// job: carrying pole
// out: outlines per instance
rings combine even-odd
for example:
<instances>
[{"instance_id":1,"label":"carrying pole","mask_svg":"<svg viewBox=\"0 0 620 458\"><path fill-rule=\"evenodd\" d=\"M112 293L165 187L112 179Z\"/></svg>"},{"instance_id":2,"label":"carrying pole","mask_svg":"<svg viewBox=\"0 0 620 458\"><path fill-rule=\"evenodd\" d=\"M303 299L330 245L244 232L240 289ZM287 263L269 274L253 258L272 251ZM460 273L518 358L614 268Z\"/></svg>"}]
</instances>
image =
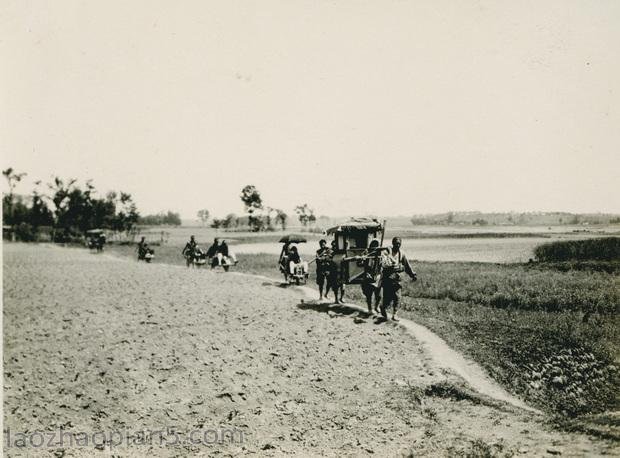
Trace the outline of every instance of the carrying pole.
<instances>
[{"instance_id":1,"label":"carrying pole","mask_svg":"<svg viewBox=\"0 0 620 458\"><path fill-rule=\"evenodd\" d=\"M386 221L385 219L383 220L382 231L381 238L380 247L383 247L384 237L385 233Z\"/></svg>"}]
</instances>

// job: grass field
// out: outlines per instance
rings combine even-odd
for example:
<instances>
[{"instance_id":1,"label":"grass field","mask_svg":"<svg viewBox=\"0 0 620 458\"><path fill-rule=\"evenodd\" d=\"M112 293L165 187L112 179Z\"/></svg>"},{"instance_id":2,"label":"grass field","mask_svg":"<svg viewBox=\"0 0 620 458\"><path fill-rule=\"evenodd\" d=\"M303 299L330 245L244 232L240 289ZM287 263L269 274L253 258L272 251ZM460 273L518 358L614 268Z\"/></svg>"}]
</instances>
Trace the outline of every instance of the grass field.
<instances>
[{"instance_id":1,"label":"grass field","mask_svg":"<svg viewBox=\"0 0 620 458\"><path fill-rule=\"evenodd\" d=\"M561 269L557 264L505 264L417 261L415 265L419 279L416 283L405 282L403 292L403 314L428 327L441 336L454 348L464 353L485 367L493 377L512 391L539 407L563 418L620 409L620 373L618 369L620 357L620 276L616 268L610 273L591 268L574 269L565 263ZM278 277L276 254L240 254L236 271ZM156 262L182 265L181 245L166 244L156 248ZM348 286L346 296L349 301L364 303L359 286ZM112 246L112 251L127 256L134 256L134 248L129 246ZM240 241L256 241L249 233L247 238L240 237ZM263 237L270 241L276 234L271 234Z\"/></svg>"},{"instance_id":2,"label":"grass field","mask_svg":"<svg viewBox=\"0 0 620 458\"><path fill-rule=\"evenodd\" d=\"M619 275L585 271L566 273L517 265L494 265L466 263L421 263L414 265L419 277L419 282L405 282L403 293L403 314L425 325L445 339L454 348L463 352L484 366L492 376L510 390L549 412L570 416L617 409L620 405L617 395L620 391L620 373L616 368L620 359L620 301L618 295ZM246 272L276 277L275 263L278 257L267 255L245 255L239 268ZM346 300L362 304L364 299L358 286L347 286ZM496 302L499 289L502 299Z\"/></svg>"}]
</instances>

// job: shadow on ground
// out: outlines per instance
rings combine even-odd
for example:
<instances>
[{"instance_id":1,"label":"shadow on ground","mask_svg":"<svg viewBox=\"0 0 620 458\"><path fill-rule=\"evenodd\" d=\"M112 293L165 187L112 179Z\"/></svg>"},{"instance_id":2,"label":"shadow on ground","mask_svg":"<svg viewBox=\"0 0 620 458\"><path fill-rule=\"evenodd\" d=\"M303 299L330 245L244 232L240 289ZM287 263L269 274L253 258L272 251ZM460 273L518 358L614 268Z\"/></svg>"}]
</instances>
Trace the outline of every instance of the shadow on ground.
<instances>
[{"instance_id":1,"label":"shadow on ground","mask_svg":"<svg viewBox=\"0 0 620 458\"><path fill-rule=\"evenodd\" d=\"M360 310L347 304L336 304L318 301L302 301L296 305L300 310L312 310L321 313L328 313L332 318L341 317L352 317L355 324L367 323L369 319L375 319L372 321L376 324L384 323L386 320L383 318Z\"/></svg>"},{"instance_id":2,"label":"shadow on ground","mask_svg":"<svg viewBox=\"0 0 620 458\"><path fill-rule=\"evenodd\" d=\"M269 286L281 288L285 289L290 287L291 288L297 287L298 285L287 283L280 282L276 281L265 281L260 285L265 286Z\"/></svg>"}]
</instances>

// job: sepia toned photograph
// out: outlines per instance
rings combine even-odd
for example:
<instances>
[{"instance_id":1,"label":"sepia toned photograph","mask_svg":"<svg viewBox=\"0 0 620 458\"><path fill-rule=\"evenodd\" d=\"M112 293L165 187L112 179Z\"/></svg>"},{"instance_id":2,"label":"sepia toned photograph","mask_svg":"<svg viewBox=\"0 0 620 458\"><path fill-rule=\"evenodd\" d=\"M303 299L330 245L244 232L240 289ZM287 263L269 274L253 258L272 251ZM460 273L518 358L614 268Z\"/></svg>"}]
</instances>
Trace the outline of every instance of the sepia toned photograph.
<instances>
[{"instance_id":1,"label":"sepia toned photograph","mask_svg":"<svg viewBox=\"0 0 620 458\"><path fill-rule=\"evenodd\" d=\"M4 0L0 5L0 147L2 178L2 450L5 457L591 457L620 455L620 2L612 0L359 0L163 1Z\"/></svg>"}]
</instances>

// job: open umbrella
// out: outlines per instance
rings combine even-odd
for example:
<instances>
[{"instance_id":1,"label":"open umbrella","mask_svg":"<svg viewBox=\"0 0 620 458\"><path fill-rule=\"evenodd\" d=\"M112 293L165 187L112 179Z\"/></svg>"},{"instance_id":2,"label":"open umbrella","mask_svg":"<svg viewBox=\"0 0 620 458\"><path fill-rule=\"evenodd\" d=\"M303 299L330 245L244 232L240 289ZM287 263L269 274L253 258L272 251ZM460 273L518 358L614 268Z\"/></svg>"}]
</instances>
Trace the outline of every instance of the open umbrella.
<instances>
[{"instance_id":1,"label":"open umbrella","mask_svg":"<svg viewBox=\"0 0 620 458\"><path fill-rule=\"evenodd\" d=\"M296 234L290 234L280 238L279 242L282 243L303 243L308 242L306 238L300 235Z\"/></svg>"}]
</instances>

